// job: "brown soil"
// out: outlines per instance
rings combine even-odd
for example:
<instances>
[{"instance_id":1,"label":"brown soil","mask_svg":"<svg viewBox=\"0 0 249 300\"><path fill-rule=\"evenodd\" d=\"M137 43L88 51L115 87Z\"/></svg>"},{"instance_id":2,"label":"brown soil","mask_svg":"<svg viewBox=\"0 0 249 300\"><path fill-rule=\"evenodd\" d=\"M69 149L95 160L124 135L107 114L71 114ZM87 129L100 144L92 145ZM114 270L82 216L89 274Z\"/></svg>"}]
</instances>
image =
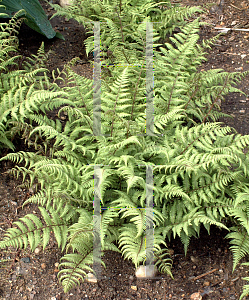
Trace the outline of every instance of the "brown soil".
<instances>
[{"instance_id":1,"label":"brown soil","mask_svg":"<svg viewBox=\"0 0 249 300\"><path fill-rule=\"evenodd\" d=\"M172 250L174 280L164 275L159 274L157 279L149 280L138 280L135 276L135 269L131 262L123 260L121 256L115 253L107 252L104 257L107 268L102 270L103 278L97 284L83 283L65 295L57 279L58 270L56 264L62 256L53 238L44 252L42 250L36 254L29 251L29 249L19 251L11 247L0 254L0 299L92 299L149 299L153 300L168 299L190 299L190 295L196 292L200 292L204 299L239 299L243 286L246 282L241 279L248 275L245 267L239 265L232 274L232 257L229 247L228 241L224 239L227 232L212 228L210 236L203 230L199 239L192 239L187 256L184 256L182 244L178 239L171 242L169 246ZM81 62L75 66L75 72L92 79L92 69L85 54L83 42L86 37L84 28L71 20L67 21L63 18L55 18L51 20L54 29L65 35L66 41L57 39L49 40L23 25L19 34L20 44L20 51L25 57L35 53L43 40L46 50L51 49L55 52L48 61L48 69L58 68L62 69L65 63L76 57L80 57ZM21 205L33 192L17 186L22 183L6 173L11 167L11 163L5 162L0 164L0 240L4 235L4 231L21 217L29 213L39 212L35 205L28 205L22 210ZM203 65L203 69L222 68L228 71L249 70L248 48L249 40L249 34L245 32L233 31L223 36L209 52L208 61ZM210 38L217 34L215 26L247 28L249 27L249 12L246 1L221 0L221 6L213 6L211 11L202 15L202 20L212 25L203 27L200 33L202 39ZM221 106L223 112L231 114L234 118L224 120L226 124L234 127L241 134L249 134L247 110L249 105L249 100L248 96L236 94L229 94ZM245 78L239 87L247 94L249 86L249 79ZM49 17L54 13L45 2L41 2ZM183 0L181 5L197 6L196 1ZM206 5L212 1L206 0L199 0L198 5ZM16 148L24 148L20 143ZM197 279L200 274L205 275ZM243 59L240 55L246 55Z\"/></svg>"}]
</instances>

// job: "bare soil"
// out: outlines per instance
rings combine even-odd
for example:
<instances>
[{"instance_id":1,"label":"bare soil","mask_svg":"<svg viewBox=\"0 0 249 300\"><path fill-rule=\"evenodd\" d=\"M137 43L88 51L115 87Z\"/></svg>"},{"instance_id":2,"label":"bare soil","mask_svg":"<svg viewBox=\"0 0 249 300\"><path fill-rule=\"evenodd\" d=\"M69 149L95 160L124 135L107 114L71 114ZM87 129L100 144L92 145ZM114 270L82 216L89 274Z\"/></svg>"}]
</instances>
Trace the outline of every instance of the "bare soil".
<instances>
[{"instance_id":1,"label":"bare soil","mask_svg":"<svg viewBox=\"0 0 249 300\"><path fill-rule=\"evenodd\" d=\"M51 238L49 245L44 252L39 248L36 253L32 253L29 249L20 251L12 247L0 253L0 299L49 299L53 300L58 299L117 299L149 299L153 300L168 299L190 299L190 295L196 292L201 293L203 299L239 299L243 285L247 282L242 280L248 273L245 267L239 266L232 273L232 255L229 249L229 243L224 238L227 232L212 228L209 236L203 229L199 239L192 239L187 256L185 258L182 243L177 239L172 241L168 246L172 249L173 269L174 280L165 275L159 274L157 279L149 280L138 280L135 276L135 269L130 261L124 261L121 255L111 252L107 252L104 257L107 268L102 270L103 279L96 284L84 283L65 294L57 279L58 270L57 265L62 255L58 249L55 240ZM49 57L47 66L51 70L57 68L62 69L65 63L76 57L80 57L80 63L74 67L76 72L92 79L92 69L89 62L93 57L86 58L83 42L86 36L83 26L74 21L57 17L51 20L54 29L62 33L67 40L63 41L58 39L49 40L23 25L19 34L20 44L20 53L26 57L36 53L42 41L44 41L46 50L52 49L55 53ZM2 162L0 168L0 240L4 235L4 231L21 217L29 213L40 213L35 205L28 205L22 210L21 205L34 191L19 187L21 181L6 173L13 165L9 162ZM208 55L208 61L203 64L203 69L220 68L230 71L244 71L249 69L249 33L239 31L231 31L219 39ZM203 27L200 32L201 39L206 39L214 36L218 33L214 26L227 27L249 28L249 5L248 1L217 0L216 4L206 13L202 14L201 18L209 24ZM241 134L249 134L248 116L249 100L249 78L245 78L239 87L247 95L229 94L221 106L222 111L233 116L233 119L223 119L225 123L233 127ZM183 0L180 5L202 6L212 2L208 0L191 1ZM41 3L50 18L54 11L42 0ZM25 148L21 141L17 141L17 151Z\"/></svg>"}]
</instances>

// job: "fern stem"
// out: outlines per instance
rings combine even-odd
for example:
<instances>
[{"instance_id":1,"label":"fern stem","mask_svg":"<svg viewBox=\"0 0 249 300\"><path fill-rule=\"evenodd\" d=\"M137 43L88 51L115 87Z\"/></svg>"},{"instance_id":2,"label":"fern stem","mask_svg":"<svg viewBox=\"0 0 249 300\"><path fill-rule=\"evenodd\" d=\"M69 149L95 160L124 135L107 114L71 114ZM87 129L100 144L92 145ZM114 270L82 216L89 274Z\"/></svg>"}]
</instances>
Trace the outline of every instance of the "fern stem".
<instances>
[{"instance_id":1,"label":"fern stem","mask_svg":"<svg viewBox=\"0 0 249 300\"><path fill-rule=\"evenodd\" d=\"M200 86L199 87L200 74L200 72L197 77L198 77L196 80L197 84L196 84L194 92L192 94L189 99L184 108L186 110L190 102L195 96Z\"/></svg>"},{"instance_id":2,"label":"fern stem","mask_svg":"<svg viewBox=\"0 0 249 300\"><path fill-rule=\"evenodd\" d=\"M144 65L144 63L143 63L140 70L139 77L136 84L135 91L132 104L131 119L132 121L134 110L135 104L135 100L138 88L138 84L141 77L142 70Z\"/></svg>"},{"instance_id":3,"label":"fern stem","mask_svg":"<svg viewBox=\"0 0 249 300\"><path fill-rule=\"evenodd\" d=\"M122 4L122 0L120 0L119 3L120 14L121 14Z\"/></svg>"},{"instance_id":4,"label":"fern stem","mask_svg":"<svg viewBox=\"0 0 249 300\"><path fill-rule=\"evenodd\" d=\"M201 124L204 124L205 121L208 116L212 110L215 104L218 100L226 85L228 80L229 75L227 75L225 81L225 82L222 88L216 97L215 101L213 101L213 103L210 107Z\"/></svg>"},{"instance_id":5,"label":"fern stem","mask_svg":"<svg viewBox=\"0 0 249 300\"><path fill-rule=\"evenodd\" d=\"M111 128L111 136L112 138L114 124L115 112L117 104L117 103L119 96L120 88L121 88L119 84L118 93L117 94L115 103L113 113L114 113L113 116Z\"/></svg>"},{"instance_id":6,"label":"fern stem","mask_svg":"<svg viewBox=\"0 0 249 300\"><path fill-rule=\"evenodd\" d=\"M83 104L83 105L86 110L88 117L91 118L91 116L89 112L85 103L84 98L78 85L75 77L73 73L72 77L73 76L75 83L76 87L77 85L78 92L81 97ZM93 128L87 119L88 124L90 127L93 133Z\"/></svg>"},{"instance_id":7,"label":"fern stem","mask_svg":"<svg viewBox=\"0 0 249 300\"><path fill-rule=\"evenodd\" d=\"M180 71L181 67L181 65L179 70L178 73L175 78L174 83L171 90L169 99L168 103L167 112L166 113L170 112L169 111L170 105L172 98L173 92L175 89L176 82L178 78Z\"/></svg>"},{"instance_id":8,"label":"fern stem","mask_svg":"<svg viewBox=\"0 0 249 300\"><path fill-rule=\"evenodd\" d=\"M201 137L205 135L207 133L205 132L203 133L191 142L180 154L181 155L195 142Z\"/></svg>"},{"instance_id":9,"label":"fern stem","mask_svg":"<svg viewBox=\"0 0 249 300\"><path fill-rule=\"evenodd\" d=\"M120 23L122 39L123 45L125 43L124 38L123 29L122 22L120 16L120 15L117 10L117 9L116 7L116 11L118 15ZM130 64L129 60L125 53L124 49L122 46L122 51L126 60L128 64Z\"/></svg>"}]
</instances>

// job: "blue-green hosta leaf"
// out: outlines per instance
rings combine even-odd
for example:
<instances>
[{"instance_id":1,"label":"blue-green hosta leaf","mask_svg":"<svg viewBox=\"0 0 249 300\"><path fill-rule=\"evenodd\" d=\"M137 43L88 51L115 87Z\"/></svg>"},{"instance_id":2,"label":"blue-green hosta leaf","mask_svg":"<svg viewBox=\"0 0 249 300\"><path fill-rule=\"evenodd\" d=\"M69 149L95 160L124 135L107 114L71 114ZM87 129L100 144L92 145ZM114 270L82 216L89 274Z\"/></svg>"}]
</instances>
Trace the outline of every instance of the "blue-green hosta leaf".
<instances>
[{"instance_id":1,"label":"blue-green hosta leaf","mask_svg":"<svg viewBox=\"0 0 249 300\"><path fill-rule=\"evenodd\" d=\"M38 32L44 35L49 39L56 37L63 39L65 38L59 33L54 31L43 9L38 0L3 0L1 3L0 14L5 13L9 18L13 17L16 12L23 10L23 12L19 15L26 18L25 22L29 27Z\"/></svg>"}]
</instances>

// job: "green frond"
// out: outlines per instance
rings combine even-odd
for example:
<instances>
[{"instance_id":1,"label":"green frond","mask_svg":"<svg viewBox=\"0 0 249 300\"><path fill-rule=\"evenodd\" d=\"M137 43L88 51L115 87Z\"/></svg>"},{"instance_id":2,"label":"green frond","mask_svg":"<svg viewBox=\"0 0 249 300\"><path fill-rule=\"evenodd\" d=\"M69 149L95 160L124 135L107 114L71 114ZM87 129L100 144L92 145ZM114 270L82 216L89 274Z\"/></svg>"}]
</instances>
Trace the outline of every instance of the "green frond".
<instances>
[{"instance_id":1,"label":"green frond","mask_svg":"<svg viewBox=\"0 0 249 300\"><path fill-rule=\"evenodd\" d=\"M18 227L9 228L5 236L4 240L0 242L0 247L2 248L10 246L18 247L26 249L29 243L32 252L40 244L42 244L44 250L47 245L49 241L50 235L50 231L53 230L56 239L58 243L58 247L64 249L66 241L67 232L67 228L66 223L62 222L56 211L51 208L49 209L51 216L44 208L40 207L39 208L46 225L43 225L39 218L33 214L29 214L24 217L20 218L20 220L12 223Z\"/></svg>"},{"instance_id":2,"label":"green frond","mask_svg":"<svg viewBox=\"0 0 249 300\"><path fill-rule=\"evenodd\" d=\"M249 295L249 285L247 284L243 286L243 291L239 299L240 300L241 300L245 297ZM249 266L249 262L245 262L247 263L242 263L241 265ZM245 277L241 279L245 280L249 281L249 277Z\"/></svg>"},{"instance_id":3,"label":"green frond","mask_svg":"<svg viewBox=\"0 0 249 300\"><path fill-rule=\"evenodd\" d=\"M84 281L84 277L87 275L86 271L94 272L92 268L87 265L93 263L92 253L92 249L90 248L83 248L80 254L75 253L71 253L64 255L61 259L62 261L59 266L60 270L58 273L59 280L63 287L65 293L72 289L75 285L80 284L80 278L83 282Z\"/></svg>"},{"instance_id":4,"label":"green frond","mask_svg":"<svg viewBox=\"0 0 249 300\"><path fill-rule=\"evenodd\" d=\"M106 241L105 236L114 233L113 238L113 240L118 240L118 236L117 231L110 231L111 227L111 226L115 224L115 219L119 217L119 212L118 210L111 207L102 212L101 217L101 230L100 228L101 241L102 247L106 247L105 246Z\"/></svg>"},{"instance_id":5,"label":"green frond","mask_svg":"<svg viewBox=\"0 0 249 300\"><path fill-rule=\"evenodd\" d=\"M155 266L157 266L159 272L161 273L170 275L173 280L173 276L171 271L172 265L172 261L169 254L168 249L160 249L162 250L155 251L154 254L156 259Z\"/></svg>"},{"instance_id":6,"label":"green frond","mask_svg":"<svg viewBox=\"0 0 249 300\"><path fill-rule=\"evenodd\" d=\"M126 224L119 230L121 231L119 239L119 246L121 247L122 255L123 253L125 259L131 259L137 268L140 263L141 262L146 258L145 237L144 235L141 235L136 238L137 234L137 230L134 224Z\"/></svg>"},{"instance_id":7,"label":"green frond","mask_svg":"<svg viewBox=\"0 0 249 300\"><path fill-rule=\"evenodd\" d=\"M226 235L226 239L227 238L231 239L230 244L233 246L230 246L230 250L232 251L233 255L233 271L234 271L240 260L247 255L248 255L249 251L249 245L248 232L243 228L241 228L238 232L238 227L231 227L233 228L229 228L233 231Z\"/></svg>"}]
</instances>

